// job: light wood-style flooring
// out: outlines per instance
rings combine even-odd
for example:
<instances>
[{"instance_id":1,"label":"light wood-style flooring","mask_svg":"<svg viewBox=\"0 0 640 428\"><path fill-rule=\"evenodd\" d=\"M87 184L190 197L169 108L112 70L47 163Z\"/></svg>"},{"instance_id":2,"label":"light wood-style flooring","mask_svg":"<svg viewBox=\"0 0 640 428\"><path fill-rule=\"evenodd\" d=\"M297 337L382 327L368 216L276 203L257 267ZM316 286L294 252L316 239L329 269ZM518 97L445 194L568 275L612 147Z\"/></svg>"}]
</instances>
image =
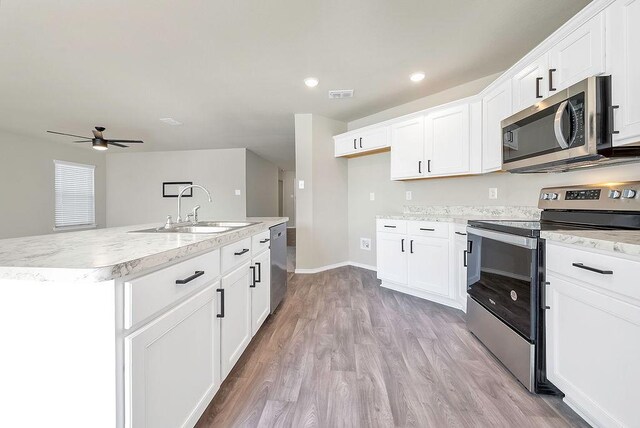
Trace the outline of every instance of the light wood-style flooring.
<instances>
[{"instance_id":1,"label":"light wood-style flooring","mask_svg":"<svg viewBox=\"0 0 640 428\"><path fill-rule=\"evenodd\" d=\"M559 399L532 395L467 331L462 312L380 287L374 272L351 267L346 267L312 275L290 275L288 293L277 313L268 319L230 375L198 423L197 427L560 427L588 426Z\"/></svg>"}]
</instances>

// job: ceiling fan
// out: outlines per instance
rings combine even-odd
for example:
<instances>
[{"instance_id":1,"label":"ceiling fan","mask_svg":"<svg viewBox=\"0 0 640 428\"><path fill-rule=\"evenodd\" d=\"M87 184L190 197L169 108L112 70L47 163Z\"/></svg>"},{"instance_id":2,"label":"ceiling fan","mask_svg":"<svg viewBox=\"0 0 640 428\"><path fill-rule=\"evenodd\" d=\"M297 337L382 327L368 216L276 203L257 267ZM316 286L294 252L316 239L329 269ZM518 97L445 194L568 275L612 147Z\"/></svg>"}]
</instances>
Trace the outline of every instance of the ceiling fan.
<instances>
[{"instance_id":1,"label":"ceiling fan","mask_svg":"<svg viewBox=\"0 0 640 428\"><path fill-rule=\"evenodd\" d=\"M82 138L84 140L74 141L74 143L86 143L91 142L94 149L99 150L107 150L109 145L125 148L129 146L121 143L133 144L138 143L143 144L144 142L140 140L105 139L103 135L103 131L105 131L105 127L96 126L94 131L92 129L93 137L86 137L70 134L63 133L52 131L46 131L49 133L60 135Z\"/></svg>"}]
</instances>

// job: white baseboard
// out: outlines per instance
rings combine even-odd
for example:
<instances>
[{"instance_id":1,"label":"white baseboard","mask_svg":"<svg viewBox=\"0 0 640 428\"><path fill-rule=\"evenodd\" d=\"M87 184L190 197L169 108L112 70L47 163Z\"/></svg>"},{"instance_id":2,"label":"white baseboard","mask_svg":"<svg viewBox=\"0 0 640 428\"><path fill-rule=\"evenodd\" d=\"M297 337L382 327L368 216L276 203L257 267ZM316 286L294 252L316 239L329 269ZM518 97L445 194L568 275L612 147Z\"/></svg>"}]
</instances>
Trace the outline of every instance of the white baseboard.
<instances>
[{"instance_id":1,"label":"white baseboard","mask_svg":"<svg viewBox=\"0 0 640 428\"><path fill-rule=\"evenodd\" d=\"M311 269L295 269L295 274L313 274L318 273L337 268L347 266L352 266L369 270L376 271L376 267L374 266L364 264L355 262L348 261L346 262L342 262Z\"/></svg>"}]
</instances>

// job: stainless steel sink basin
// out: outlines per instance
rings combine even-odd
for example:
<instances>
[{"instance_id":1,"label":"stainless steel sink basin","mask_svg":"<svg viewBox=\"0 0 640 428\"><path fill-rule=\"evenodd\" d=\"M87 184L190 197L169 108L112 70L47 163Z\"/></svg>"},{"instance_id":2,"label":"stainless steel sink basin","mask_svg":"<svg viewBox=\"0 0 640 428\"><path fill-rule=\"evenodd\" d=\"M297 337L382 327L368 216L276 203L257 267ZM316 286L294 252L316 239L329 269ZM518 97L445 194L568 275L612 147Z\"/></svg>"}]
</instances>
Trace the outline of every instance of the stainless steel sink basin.
<instances>
[{"instance_id":1,"label":"stainless steel sink basin","mask_svg":"<svg viewBox=\"0 0 640 428\"><path fill-rule=\"evenodd\" d=\"M254 225L259 223L245 222L213 221L203 221L196 224L183 224L167 229L162 227L133 231L130 233L179 233L202 234L218 234L240 229Z\"/></svg>"}]
</instances>

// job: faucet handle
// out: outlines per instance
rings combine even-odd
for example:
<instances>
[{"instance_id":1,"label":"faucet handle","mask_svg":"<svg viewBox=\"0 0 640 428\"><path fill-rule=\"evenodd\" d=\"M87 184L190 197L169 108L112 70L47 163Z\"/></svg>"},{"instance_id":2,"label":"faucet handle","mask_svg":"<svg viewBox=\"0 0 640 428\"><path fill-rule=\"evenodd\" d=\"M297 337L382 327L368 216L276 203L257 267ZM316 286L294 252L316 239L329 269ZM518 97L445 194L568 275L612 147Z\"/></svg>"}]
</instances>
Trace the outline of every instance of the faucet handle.
<instances>
[{"instance_id":1,"label":"faucet handle","mask_svg":"<svg viewBox=\"0 0 640 428\"><path fill-rule=\"evenodd\" d=\"M170 229L173 225L173 223L174 225L171 214L166 217L166 221L164 227L166 229Z\"/></svg>"},{"instance_id":2,"label":"faucet handle","mask_svg":"<svg viewBox=\"0 0 640 428\"><path fill-rule=\"evenodd\" d=\"M198 211L201 207L200 205L196 205L193 209L192 213L193 219L193 220L196 224L198 221Z\"/></svg>"}]
</instances>

